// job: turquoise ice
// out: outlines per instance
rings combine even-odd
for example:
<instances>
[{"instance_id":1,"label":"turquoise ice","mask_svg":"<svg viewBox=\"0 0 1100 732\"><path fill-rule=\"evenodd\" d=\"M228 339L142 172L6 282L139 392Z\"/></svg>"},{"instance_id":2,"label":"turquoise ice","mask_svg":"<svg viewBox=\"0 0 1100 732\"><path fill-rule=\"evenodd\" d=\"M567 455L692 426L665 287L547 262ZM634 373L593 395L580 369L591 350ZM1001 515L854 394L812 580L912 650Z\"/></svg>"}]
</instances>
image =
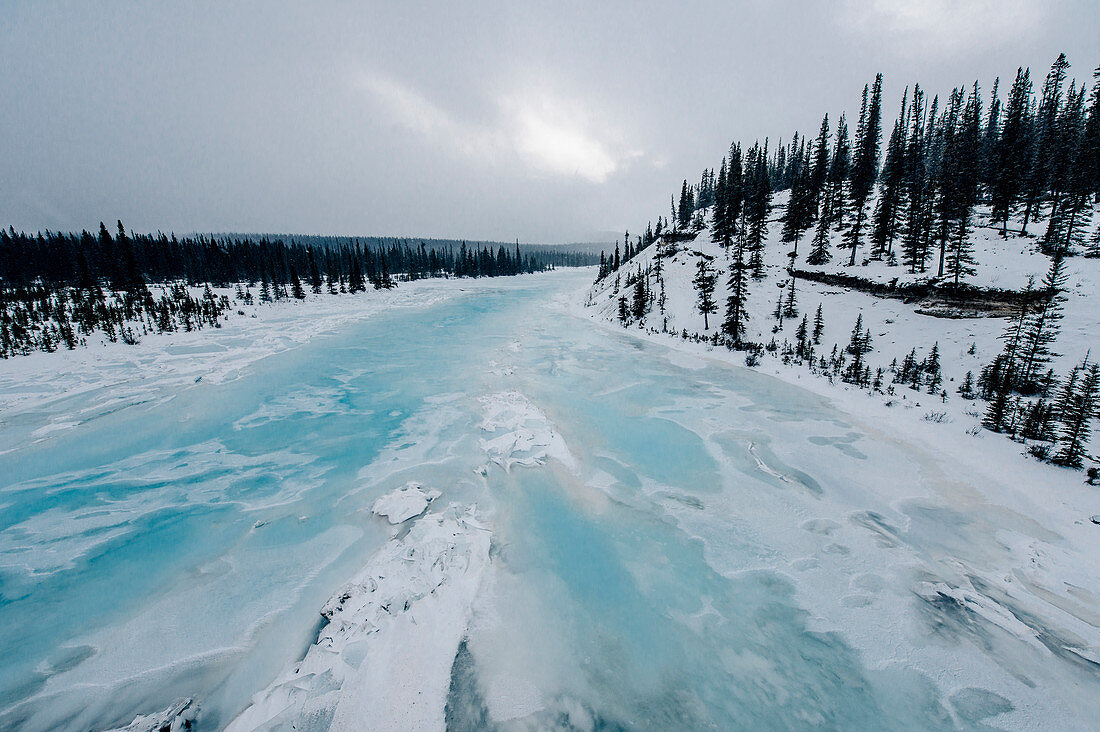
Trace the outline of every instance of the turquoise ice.
<instances>
[{"instance_id":1,"label":"turquoise ice","mask_svg":"<svg viewBox=\"0 0 1100 732\"><path fill-rule=\"evenodd\" d=\"M580 291L590 272L563 272L481 284L429 308L389 311L255 364L232 382L195 385L109 411L36 442L20 423L0 428L0 729L83 729L123 724L187 695L200 705L199 729L223 726L317 637L319 607L390 537L389 525L369 513L376 498L412 480L443 492L436 504L476 504L492 531L493 580L475 606L467 638L454 661L447 710L449 727L678 729L793 728L895 729L976 727L1023 709L1072 726L1095 720L1100 683L1096 668L1029 644L935 588L958 579L936 575L945 551L980 564L993 542L966 513L914 499L900 504L877 496L877 480L909 481L919 496L932 457L888 441L822 399L751 370L692 356L577 316L554 299ZM486 402L503 392L520 394L542 413L571 455L502 468L483 449ZM955 659L950 675L932 671L942 659ZM1077 688L1047 693L1068 678Z\"/></svg>"}]
</instances>

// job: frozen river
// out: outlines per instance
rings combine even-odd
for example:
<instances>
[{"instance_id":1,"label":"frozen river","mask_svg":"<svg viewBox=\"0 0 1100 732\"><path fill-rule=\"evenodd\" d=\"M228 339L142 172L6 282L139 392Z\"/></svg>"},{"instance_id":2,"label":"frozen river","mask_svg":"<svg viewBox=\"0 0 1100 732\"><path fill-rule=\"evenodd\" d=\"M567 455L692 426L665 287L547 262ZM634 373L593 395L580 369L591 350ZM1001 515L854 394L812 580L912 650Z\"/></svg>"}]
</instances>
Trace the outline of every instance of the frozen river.
<instances>
[{"instance_id":1,"label":"frozen river","mask_svg":"<svg viewBox=\"0 0 1100 732\"><path fill-rule=\"evenodd\" d=\"M85 729L115 726L189 696L199 705L198 729L226 726L318 637L321 606L391 540L391 526L369 511L377 498L413 480L442 494L428 509L435 514L469 508L492 540L474 600L460 607L463 641L445 660L443 697L426 700L451 729L781 729L1090 728L1100 717L1096 587L1068 588L1043 574L1044 557L1064 544L1061 536L1020 512L992 505L974 488L980 468L944 467L942 458L811 393L766 375L655 343L573 314L590 271L480 282L431 307L385 311L253 364L232 381L194 385L108 411L37 441L20 421L0 428L0 729ZM297 728L342 720L320 703ZM346 662L364 670L373 651L369 642ZM380 710L360 728L392 723L394 710ZM406 634L390 643L424 645Z\"/></svg>"}]
</instances>

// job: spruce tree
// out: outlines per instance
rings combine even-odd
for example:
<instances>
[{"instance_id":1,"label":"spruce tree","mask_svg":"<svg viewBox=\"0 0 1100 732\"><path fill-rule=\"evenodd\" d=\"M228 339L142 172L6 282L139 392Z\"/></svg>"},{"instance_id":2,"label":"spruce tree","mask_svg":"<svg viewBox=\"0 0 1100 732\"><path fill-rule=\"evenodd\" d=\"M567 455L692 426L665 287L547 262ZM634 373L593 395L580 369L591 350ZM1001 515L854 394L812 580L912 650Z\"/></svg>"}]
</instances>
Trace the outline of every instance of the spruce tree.
<instances>
[{"instance_id":1,"label":"spruce tree","mask_svg":"<svg viewBox=\"0 0 1100 732\"><path fill-rule=\"evenodd\" d=\"M1098 397L1100 393L1100 368L1095 363L1086 368L1067 404L1063 406L1061 424L1058 433L1057 449L1051 459L1055 464L1080 469L1086 456L1086 450L1091 434L1091 420L1096 416Z\"/></svg>"},{"instance_id":2,"label":"spruce tree","mask_svg":"<svg viewBox=\"0 0 1100 732\"><path fill-rule=\"evenodd\" d=\"M935 394L939 389L942 382L942 378L938 347L938 342L936 342L922 367L927 385L928 394Z\"/></svg>"},{"instance_id":3,"label":"spruce tree","mask_svg":"<svg viewBox=\"0 0 1100 732\"><path fill-rule=\"evenodd\" d=\"M829 166L829 144L830 136L828 114L823 117L818 136L813 144L813 162L809 174L809 186L811 217L817 219L817 214L828 178Z\"/></svg>"},{"instance_id":4,"label":"spruce tree","mask_svg":"<svg viewBox=\"0 0 1100 732\"><path fill-rule=\"evenodd\" d=\"M1021 233L1026 233L1026 226L1030 219L1039 215L1039 210L1049 190L1052 178L1053 167L1058 153L1058 137L1056 128L1062 101L1062 89L1069 64L1064 54L1059 54L1045 80L1037 112L1035 118L1034 130L1030 140L1034 153L1025 183L1025 208Z\"/></svg>"},{"instance_id":5,"label":"spruce tree","mask_svg":"<svg viewBox=\"0 0 1100 732\"><path fill-rule=\"evenodd\" d=\"M841 114L838 122L833 153L828 174L825 197L822 203L820 215L826 218L828 225L837 229L844 229L844 215L847 204L848 189L847 185L850 169L850 143L845 115Z\"/></svg>"},{"instance_id":6,"label":"spruce tree","mask_svg":"<svg viewBox=\"0 0 1100 732\"><path fill-rule=\"evenodd\" d=\"M1067 275L1064 271L1064 259L1059 255L1055 255L1040 287L1044 299L1026 321L1021 338L1020 355L1020 380L1017 388L1027 393L1033 393L1038 387L1038 375L1054 355L1051 346L1059 333L1063 307L1066 298L1064 292Z\"/></svg>"},{"instance_id":7,"label":"spruce tree","mask_svg":"<svg viewBox=\"0 0 1100 732\"><path fill-rule=\"evenodd\" d=\"M722 332L727 336L732 347L739 347L743 341L744 329L749 317L746 305L748 294L748 278L747 265L745 261L746 236L743 227L736 238L736 244L734 254L730 266L725 317L722 326Z\"/></svg>"},{"instance_id":8,"label":"spruce tree","mask_svg":"<svg viewBox=\"0 0 1100 732\"><path fill-rule=\"evenodd\" d=\"M783 318L792 318L797 317L798 313L796 291L796 279L795 274L791 273L783 305Z\"/></svg>"},{"instance_id":9,"label":"spruce tree","mask_svg":"<svg viewBox=\"0 0 1100 732\"><path fill-rule=\"evenodd\" d=\"M765 274L763 254L772 192L768 169L767 154L767 139L762 149L757 142L749 153L746 164L746 194L744 204L745 219L747 223L746 244L749 253L753 279L762 279Z\"/></svg>"},{"instance_id":10,"label":"spruce tree","mask_svg":"<svg viewBox=\"0 0 1100 732\"><path fill-rule=\"evenodd\" d=\"M859 383L862 377L866 354L873 350L869 329L863 329L862 313L859 313L851 334L850 341L845 350L852 358L846 378L854 383Z\"/></svg>"},{"instance_id":11,"label":"spruce tree","mask_svg":"<svg viewBox=\"0 0 1100 732\"><path fill-rule=\"evenodd\" d=\"M317 264L312 247L307 247L308 264L310 281L312 291L316 294L321 293L322 281L320 271Z\"/></svg>"},{"instance_id":12,"label":"spruce tree","mask_svg":"<svg viewBox=\"0 0 1100 732\"><path fill-rule=\"evenodd\" d=\"M305 299L306 296L295 268L291 265L290 270L290 274L292 289L292 296L297 299Z\"/></svg>"},{"instance_id":13,"label":"spruce tree","mask_svg":"<svg viewBox=\"0 0 1100 732\"><path fill-rule=\"evenodd\" d=\"M902 100L901 110L890 137L881 174L880 196L875 210L871 240L873 245L872 258L886 258L892 256L892 245L898 231L902 210L905 176L905 139L907 127L907 112L908 90L907 88Z\"/></svg>"},{"instance_id":14,"label":"spruce tree","mask_svg":"<svg viewBox=\"0 0 1100 732\"><path fill-rule=\"evenodd\" d=\"M808 338L808 327L807 316L803 315L795 335L797 343L797 355L801 358L806 358L810 350Z\"/></svg>"},{"instance_id":15,"label":"spruce tree","mask_svg":"<svg viewBox=\"0 0 1100 732\"><path fill-rule=\"evenodd\" d=\"M680 229L685 229L690 225L694 211L694 207L693 192L686 179L684 179L682 187L678 211L678 225Z\"/></svg>"},{"instance_id":16,"label":"spruce tree","mask_svg":"<svg viewBox=\"0 0 1100 732\"><path fill-rule=\"evenodd\" d=\"M793 261L797 254L797 244L804 233L813 224L816 203L813 190L808 152L803 144L793 155L788 167L791 184L788 201L783 218L782 241L786 243L793 243L794 247L790 255Z\"/></svg>"},{"instance_id":17,"label":"spruce tree","mask_svg":"<svg viewBox=\"0 0 1100 732\"><path fill-rule=\"evenodd\" d=\"M636 276L631 307L631 314L634 320L640 322L645 316L649 307L649 298L646 286L646 277L640 271Z\"/></svg>"},{"instance_id":18,"label":"spruce tree","mask_svg":"<svg viewBox=\"0 0 1100 732\"><path fill-rule=\"evenodd\" d=\"M707 258L703 257L698 260L696 275L692 281L697 293L697 309L704 317L704 330L709 330L709 315L717 311L717 306L714 300L714 294L716 283L716 276Z\"/></svg>"},{"instance_id":19,"label":"spruce tree","mask_svg":"<svg viewBox=\"0 0 1100 732\"><path fill-rule=\"evenodd\" d=\"M996 146L996 161L990 198L993 221L1001 223L1002 236L1007 237L1007 224L1022 194L1026 174L1030 167L1032 144L1032 129L1030 115L1032 87L1029 70L1021 67L1018 71L1005 107L1003 123Z\"/></svg>"},{"instance_id":20,"label":"spruce tree","mask_svg":"<svg viewBox=\"0 0 1100 732\"><path fill-rule=\"evenodd\" d=\"M849 177L851 206L853 219L850 227L846 232L846 243L851 249L849 266L854 265L864 224L866 203L876 183L881 136L881 97L882 75L878 73L868 102L867 88L865 85L852 169Z\"/></svg>"}]
</instances>

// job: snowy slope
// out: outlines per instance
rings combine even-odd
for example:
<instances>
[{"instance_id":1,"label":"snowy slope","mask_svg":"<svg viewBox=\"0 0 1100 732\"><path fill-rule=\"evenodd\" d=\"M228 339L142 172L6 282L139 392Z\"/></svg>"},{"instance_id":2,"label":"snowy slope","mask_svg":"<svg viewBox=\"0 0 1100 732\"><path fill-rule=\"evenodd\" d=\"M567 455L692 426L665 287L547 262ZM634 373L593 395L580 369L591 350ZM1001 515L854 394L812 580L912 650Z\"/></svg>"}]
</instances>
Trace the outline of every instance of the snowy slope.
<instances>
[{"instance_id":1,"label":"snowy slope","mask_svg":"<svg viewBox=\"0 0 1100 732\"><path fill-rule=\"evenodd\" d=\"M775 195L765 250L767 273L763 280L749 280L747 340L766 345L773 337L781 350L785 339L793 344L800 319L805 315L812 330L815 311L821 305L825 328L816 353L828 357L834 345L841 351L847 346L858 314L871 333L873 350L866 360L871 369L887 369L895 358L899 364L914 347L919 361L938 343L946 400L896 384L893 395L882 396L888 402L920 406L922 417L932 409L974 428L985 403L965 400L956 391L968 371L976 378L1001 350L1000 338L1009 321L1001 317L943 318L921 313L917 304L802 279L796 281L798 317L784 320L781 328L773 315L779 295L787 283L790 246L780 240L787 191ZM656 332L711 337L719 333L728 292L729 260L719 245L712 243L706 228L692 240L670 246L677 252L663 259L666 300L663 314L655 303L643 321L628 326ZM1066 259L1068 299L1052 366L1060 379L1090 351L1100 353L1100 260L1077 256ZM973 285L1021 291L1031 276L1040 281L1051 260L1036 249L1037 235L1046 230L1045 220L1029 225L1029 236L1002 239L997 229L979 226L973 236L977 272L968 281ZM847 267L848 250L840 248L840 235L833 233L833 261L815 268L806 264L812 231L799 242L796 268L851 275L887 284L896 278L901 283L926 281L935 269L923 275L909 274L904 266L889 266L883 261L866 262L869 246L863 243L855 266ZM589 315L618 323L618 297L625 296L629 305L631 293L624 285L628 273L655 267L654 257L669 246L659 241L619 267L620 292L615 292L616 272L592 286L587 297ZM700 257L711 256L718 278L715 298L719 306L706 328L697 307L697 293L692 283ZM849 387L813 377L807 368L785 367L777 357L765 353L762 368L801 382L823 381L826 393ZM979 223L988 220L988 209L979 208ZM659 291L654 277L651 284L655 297ZM887 372L884 386L889 386L892 376Z\"/></svg>"}]
</instances>

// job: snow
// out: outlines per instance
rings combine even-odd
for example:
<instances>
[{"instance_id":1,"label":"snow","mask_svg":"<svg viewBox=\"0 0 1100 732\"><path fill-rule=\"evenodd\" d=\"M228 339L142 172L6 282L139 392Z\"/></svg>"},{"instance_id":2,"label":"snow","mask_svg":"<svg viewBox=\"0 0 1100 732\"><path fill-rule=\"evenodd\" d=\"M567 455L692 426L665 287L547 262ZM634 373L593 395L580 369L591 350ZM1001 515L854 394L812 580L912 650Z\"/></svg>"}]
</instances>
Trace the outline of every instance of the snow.
<instances>
[{"instance_id":1,"label":"snow","mask_svg":"<svg viewBox=\"0 0 1100 732\"><path fill-rule=\"evenodd\" d=\"M268 688L254 695L251 705L227 727L231 731L320 726L328 719L332 730L363 730L443 729L446 696L450 683L451 663L466 632L473 603L489 563L490 532L476 517L475 506L450 506L444 513L425 515L414 522L407 535L387 543L351 581L333 595L320 611L328 622L302 660L287 667Z\"/></svg>"},{"instance_id":2,"label":"snow","mask_svg":"<svg viewBox=\"0 0 1100 732\"><path fill-rule=\"evenodd\" d=\"M217 388L220 399L196 400L208 419L183 437L171 430L152 444L49 467L1 490L26 516L0 533L0 555L46 613L66 602L66 591L37 596L35 586L86 571L88 556L136 563L107 578L127 600L97 627L64 633L61 648L86 647L78 656L41 641L27 652L45 676L43 686L0 720L27 719L30 727L122 722L186 692L218 728L233 719L231 728L444 729L456 706L472 710L453 727L548 728L569 719L578 726L673 727L783 726L789 722L868 728L872 713L910 727L925 718L967 726L1083 728L1100 712L1096 663L1100 656L1100 536L1096 490L1081 475L1024 458L1016 442L970 430L977 421L953 393L947 404L904 389L890 407L883 400L765 357L760 368L746 369L743 354L612 324L581 305L591 272L558 272L502 295L499 289L401 319L402 349L374 349L390 337L389 322L347 331L372 347L305 341L299 351L327 369L271 369ZM823 291L830 338L846 339L856 302L877 319L876 301L917 322L905 303ZM198 388L130 412L136 434L175 422ZM127 545L139 520L162 515L170 522L179 544ZM64 483L69 500L116 491L92 507L62 502L28 510L27 499ZM108 417L105 437L82 422L47 439L114 439ZM702 325L686 298L670 317L692 330ZM129 577L148 574L156 586L142 594L125 587ZM942 330L1002 323L926 319ZM186 551L220 541L208 554L167 564ZM228 503L244 510L211 518L205 511ZM803 313L817 306L809 286L799 293ZM944 424L922 419L930 409L950 411ZM694 274L691 261L680 255L685 282ZM425 486L446 486L444 505ZM232 404L247 386L260 391ZM272 438L294 446L273 451ZM201 332L216 342L224 330Z\"/></svg>"},{"instance_id":3,"label":"snow","mask_svg":"<svg viewBox=\"0 0 1100 732\"><path fill-rule=\"evenodd\" d=\"M774 334L772 312L786 273L788 245L779 243L781 206L773 212L766 251L767 277L750 283L748 340L791 340L803 314L812 326L815 309L821 304L826 326L818 354L846 346L858 313L872 333L871 369L884 368L916 346L919 360L938 342L947 399L896 385L894 395L877 395L821 377L765 353L755 370L807 390L841 410L855 430L874 437L874 450L896 453L897 469L867 453L869 443L810 437L839 451L822 459L814 478L830 477L829 485L809 514L799 509L795 526L773 517L769 545L807 548L788 563L800 604L811 612L816 629L838 633L860 650L869 667L920 669L957 696L970 690L958 686L958 647L916 649L910 644L958 622L969 630L952 631L999 656L1000 670L988 669L980 683L1011 701L1016 711L996 721L1011 728L1051 725L1034 708L1033 675L1038 666L1056 668L1055 657L1068 663L1054 672L1067 690L1080 685L1065 668L1080 668L1093 675L1100 655L1100 566L1100 533L1089 517L1096 514L1097 488L1085 484L1083 473L1045 464L1026 455L1018 443L979 428L984 403L965 400L955 391L968 370L976 377L1000 350L1006 319L996 317L938 318L916 312L919 305L801 280L797 287L799 316ZM641 328L629 325L631 335L673 349L672 362L695 371L687 357L744 367L744 353L679 338L679 332L714 334L718 329L726 298L727 259L705 230L664 263L667 304L664 316L654 307ZM1074 257L1065 260L1069 278L1065 314L1052 365L1059 377L1100 345L1100 260ZM975 284L1020 290L1031 275L1038 281L1049 267L1049 258L1037 252L1035 237L1002 239L996 231L980 228L975 238L979 263ZM719 275L715 298L721 308L705 331L691 281L700 256L711 255ZM629 289L614 293L614 274L589 289L585 306L572 306L576 313L619 328L617 298ZM861 276L881 282L916 280L878 261L846 268L844 251L834 252L834 262L817 269ZM797 489L802 482L747 436L746 457L758 472ZM676 509L709 546L715 545L712 527L690 510ZM728 504L724 497L708 501L708 510L743 518L748 511L744 503ZM652 263L656 246L640 253L620 269L622 277ZM714 551L709 558L716 570L726 574L744 567ZM902 456L921 456L917 473L906 473ZM1008 684L996 679L1003 668L1025 682ZM914 618L912 597L920 598L924 616ZM773 451L790 453L791 446L771 442ZM912 578L911 594L894 594ZM799 246L800 258L810 251L806 239ZM784 509L772 509L767 514L782 517ZM882 564L883 547L893 558ZM1029 651L1007 643L1014 638Z\"/></svg>"},{"instance_id":4,"label":"snow","mask_svg":"<svg viewBox=\"0 0 1100 732\"><path fill-rule=\"evenodd\" d=\"M575 461L566 444L543 412L521 393L516 391L507 391L481 397L485 415L481 425L483 431L491 433L493 437L481 440L480 445L492 462L510 470L513 465L530 466L542 465L550 458L554 458L567 467L575 467Z\"/></svg>"},{"instance_id":5,"label":"snow","mask_svg":"<svg viewBox=\"0 0 1100 732\"><path fill-rule=\"evenodd\" d=\"M965 400L955 392L969 371L976 382L981 370L1002 350L1001 337L1009 321L1001 317L937 317L921 312L920 304L882 297L850 289L799 279L796 286L798 317L786 320L776 333L773 313L779 293L786 281L791 245L781 243L782 217L787 191L775 195L765 250L766 277L760 281L749 279L747 339L764 345L773 338L781 345L785 339L794 344L797 326L804 315L811 331L817 306L821 305L825 328L815 353L828 357L834 345L841 351L847 346L858 313L871 333L873 350L865 361L873 374L877 367L886 371L884 387L890 385L889 366L895 358L899 365L913 347L920 362L937 343L947 400L895 384L895 393L885 399L918 410L921 418L933 411L946 413L944 419L973 427L979 423L973 413L984 409L984 403ZM655 304L643 323L645 329L711 336L719 331L727 298L728 260L721 247L711 241L706 228L692 241L678 243L679 252L663 261L667 303L664 315ZM988 207L978 207L973 241L976 274L965 281L975 285L1021 291L1031 277L1038 283L1049 268L1050 258L1038 252L1037 239L1046 228L1045 219L1029 224L1030 236L1001 238L999 227L988 225ZM1090 352L1100 352L1100 311L1095 304L1100 298L1100 259L1077 256L1065 259L1067 299L1051 366L1059 379ZM935 262L925 274L910 274L905 267L866 259L870 244L863 242L856 266L847 267L847 250L840 247L840 235L833 232L833 261L816 267L804 263L810 250L812 230L798 245L797 268L856 276L884 284L896 279L900 284L926 282L935 272ZM692 283L701 256L711 256L718 276L715 298L719 308L706 329L696 307L696 292ZM632 296L624 287L614 294L614 273L588 290L589 316L618 323L618 296ZM817 379L804 367L787 367L765 354L761 369L804 387ZM627 273L652 265L658 246L653 244L619 269L623 282ZM822 394L832 394L835 387L829 383ZM1100 224L1099 214L1088 235Z\"/></svg>"},{"instance_id":6,"label":"snow","mask_svg":"<svg viewBox=\"0 0 1100 732\"><path fill-rule=\"evenodd\" d=\"M190 728L194 720L196 711L191 699L182 698L176 701L161 712L148 715L139 715L128 725L107 732L180 732Z\"/></svg>"},{"instance_id":7,"label":"snow","mask_svg":"<svg viewBox=\"0 0 1100 732\"><path fill-rule=\"evenodd\" d=\"M170 398L178 390L197 384L223 383L235 378L258 361L337 330L352 322L395 308L424 308L452 297L475 285L462 279L428 279L405 283L393 290L372 290L351 295L308 294L306 299L248 305L235 301L235 288L214 288L215 295L230 297L233 306L219 328L142 336L137 346L110 342L100 334L90 335L87 347L0 359L0 424L18 424L38 438L47 438L125 406ZM0 452L11 447L0 442ZM71 409L79 399L79 409Z\"/></svg>"},{"instance_id":8,"label":"snow","mask_svg":"<svg viewBox=\"0 0 1100 732\"><path fill-rule=\"evenodd\" d=\"M390 524L399 524L411 518L421 515L427 508L429 503L442 495L440 491L432 489L425 491L422 486L414 482L410 482L402 487L377 499L372 508L374 514L387 518Z\"/></svg>"}]
</instances>

